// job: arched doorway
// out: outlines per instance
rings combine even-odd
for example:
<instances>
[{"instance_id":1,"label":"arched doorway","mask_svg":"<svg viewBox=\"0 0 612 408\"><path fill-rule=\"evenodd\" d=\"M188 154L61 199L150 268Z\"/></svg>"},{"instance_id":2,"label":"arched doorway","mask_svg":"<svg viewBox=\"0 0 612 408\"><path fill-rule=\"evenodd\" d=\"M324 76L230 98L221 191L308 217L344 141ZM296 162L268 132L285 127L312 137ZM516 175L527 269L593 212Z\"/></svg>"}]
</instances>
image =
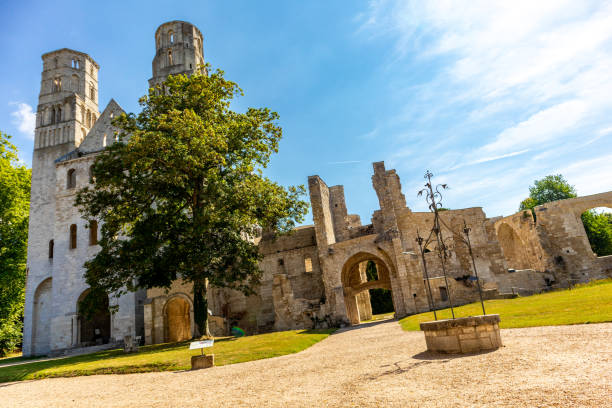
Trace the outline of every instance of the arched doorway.
<instances>
[{"instance_id":1,"label":"arched doorway","mask_svg":"<svg viewBox=\"0 0 612 408\"><path fill-rule=\"evenodd\" d=\"M35 292L34 298L33 309L32 347L32 354L37 355L47 354L50 350L50 330L52 290L52 279L48 278L41 282Z\"/></svg>"},{"instance_id":2,"label":"arched doorway","mask_svg":"<svg viewBox=\"0 0 612 408\"><path fill-rule=\"evenodd\" d=\"M97 295L98 299L92 299L91 304L96 305L92 311L85 312L79 310L81 302L90 295L91 291L87 289L78 298L77 304L79 331L79 344L82 346L90 346L109 343L111 335L111 322L108 295Z\"/></svg>"},{"instance_id":3,"label":"arched doorway","mask_svg":"<svg viewBox=\"0 0 612 408\"><path fill-rule=\"evenodd\" d=\"M181 296L175 296L168 300L165 307L165 342L177 342L187 340L192 337L191 328L190 303Z\"/></svg>"},{"instance_id":4,"label":"arched doorway","mask_svg":"<svg viewBox=\"0 0 612 408\"><path fill-rule=\"evenodd\" d=\"M394 308L391 290L391 286L389 269L383 260L372 254L362 252L352 256L346 262L342 271L342 282L344 290L344 297L348 320L353 325L358 324L363 321L371 319L373 312L379 312L384 309L387 312L393 312ZM376 303L371 303L374 299Z\"/></svg>"}]
</instances>

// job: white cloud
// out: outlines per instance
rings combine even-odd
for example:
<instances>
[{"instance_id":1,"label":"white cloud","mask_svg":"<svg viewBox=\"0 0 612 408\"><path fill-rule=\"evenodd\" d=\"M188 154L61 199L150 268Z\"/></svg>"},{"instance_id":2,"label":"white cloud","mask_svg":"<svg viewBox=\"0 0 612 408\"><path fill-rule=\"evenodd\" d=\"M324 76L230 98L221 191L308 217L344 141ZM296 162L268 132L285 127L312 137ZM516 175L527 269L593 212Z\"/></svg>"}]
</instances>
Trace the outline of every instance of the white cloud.
<instances>
[{"instance_id":1,"label":"white cloud","mask_svg":"<svg viewBox=\"0 0 612 408\"><path fill-rule=\"evenodd\" d=\"M588 155L599 155L611 149L609 113L612 105L612 1L530 0L473 0L465 2L446 0L377 0L370 2L368 10L360 16L358 35L369 34L369 40L394 44L394 56L385 61L384 69L401 78L407 77L401 67L411 70L426 69L430 76L422 77L417 97L410 97L415 84L392 88L396 100L407 100L389 116L410 112L409 132L417 134L438 122L445 124L424 136L418 156L414 154L416 142L403 140L404 129L390 129L379 123L374 125L383 134L394 134L388 157L391 162L411 166L410 170L435 162L450 184L457 187L453 195L504 213L515 211L518 203L504 203L508 197L522 197L530 181L558 171L575 183L582 195L612 189L602 178L612 173L612 157L604 156L593 159ZM444 145L433 147L431 140L444 140Z\"/></svg>"},{"instance_id":2,"label":"white cloud","mask_svg":"<svg viewBox=\"0 0 612 408\"><path fill-rule=\"evenodd\" d=\"M33 111L31 106L25 103L18 103L14 102L10 105L14 105L18 108L11 113L13 120L13 124L17 127L19 131L30 139L34 140L34 131L36 123L36 113Z\"/></svg>"}]
</instances>

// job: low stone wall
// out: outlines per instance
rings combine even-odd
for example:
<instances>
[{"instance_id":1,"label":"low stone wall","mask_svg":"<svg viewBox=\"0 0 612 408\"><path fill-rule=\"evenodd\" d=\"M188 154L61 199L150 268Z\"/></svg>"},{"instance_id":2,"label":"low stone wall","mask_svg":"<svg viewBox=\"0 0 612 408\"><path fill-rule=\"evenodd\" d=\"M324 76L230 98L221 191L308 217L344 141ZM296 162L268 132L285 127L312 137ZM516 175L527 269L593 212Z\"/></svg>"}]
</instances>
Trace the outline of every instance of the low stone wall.
<instances>
[{"instance_id":1,"label":"low stone wall","mask_svg":"<svg viewBox=\"0 0 612 408\"><path fill-rule=\"evenodd\" d=\"M469 353L487 350L493 350L502 346L499 330L500 317L496 313L495 315L485 315L426 322L420 324L420 328L425 334L428 351L444 353Z\"/></svg>"}]
</instances>

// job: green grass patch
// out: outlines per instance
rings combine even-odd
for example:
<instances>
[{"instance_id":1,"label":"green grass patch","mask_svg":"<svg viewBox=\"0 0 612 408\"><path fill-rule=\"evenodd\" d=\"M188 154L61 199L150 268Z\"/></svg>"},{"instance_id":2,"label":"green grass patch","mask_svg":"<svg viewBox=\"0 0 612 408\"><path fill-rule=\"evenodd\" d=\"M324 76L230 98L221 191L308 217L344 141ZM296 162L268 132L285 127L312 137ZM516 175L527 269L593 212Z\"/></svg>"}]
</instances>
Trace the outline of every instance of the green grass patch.
<instances>
[{"instance_id":1,"label":"green grass patch","mask_svg":"<svg viewBox=\"0 0 612 408\"><path fill-rule=\"evenodd\" d=\"M0 382L57 377L69 377L100 374L120 374L159 371L169 371L190 369L190 356L200 354L200 350L188 350L189 341L177 343L170 343L140 347L140 352L133 354L124 354L121 349L104 351L55 360L26 363L8 367L0 367ZM324 330L299 330L278 332L235 338L229 337L215 339L214 347L205 349L205 354L215 354L215 365L219 366L279 356L299 352L328 337L336 329Z\"/></svg>"},{"instance_id":2,"label":"green grass patch","mask_svg":"<svg viewBox=\"0 0 612 408\"><path fill-rule=\"evenodd\" d=\"M512 299L489 300L484 302L487 314L499 314L501 319L500 328L513 328L558 325L612 322L612 279L605 279L582 285L578 285L570 290L563 290ZM434 320L433 312L419 314L400 319L400 326L406 331L420 330L419 323ZM462 317L478 315L482 315L480 301L454 308L456 317ZM438 319L451 319L451 309L437 310Z\"/></svg>"}]
</instances>

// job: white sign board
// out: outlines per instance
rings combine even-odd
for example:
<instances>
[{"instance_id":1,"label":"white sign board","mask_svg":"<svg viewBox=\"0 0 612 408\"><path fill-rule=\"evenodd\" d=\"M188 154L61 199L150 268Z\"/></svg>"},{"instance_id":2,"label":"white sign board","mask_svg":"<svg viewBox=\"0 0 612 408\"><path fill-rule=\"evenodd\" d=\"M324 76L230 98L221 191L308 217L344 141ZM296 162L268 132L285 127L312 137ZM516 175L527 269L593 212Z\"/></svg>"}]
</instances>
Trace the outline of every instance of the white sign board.
<instances>
[{"instance_id":1,"label":"white sign board","mask_svg":"<svg viewBox=\"0 0 612 408\"><path fill-rule=\"evenodd\" d=\"M200 341L192 342L190 344L190 350L193 349L200 349L213 346L214 340L202 340L204 341Z\"/></svg>"}]
</instances>

